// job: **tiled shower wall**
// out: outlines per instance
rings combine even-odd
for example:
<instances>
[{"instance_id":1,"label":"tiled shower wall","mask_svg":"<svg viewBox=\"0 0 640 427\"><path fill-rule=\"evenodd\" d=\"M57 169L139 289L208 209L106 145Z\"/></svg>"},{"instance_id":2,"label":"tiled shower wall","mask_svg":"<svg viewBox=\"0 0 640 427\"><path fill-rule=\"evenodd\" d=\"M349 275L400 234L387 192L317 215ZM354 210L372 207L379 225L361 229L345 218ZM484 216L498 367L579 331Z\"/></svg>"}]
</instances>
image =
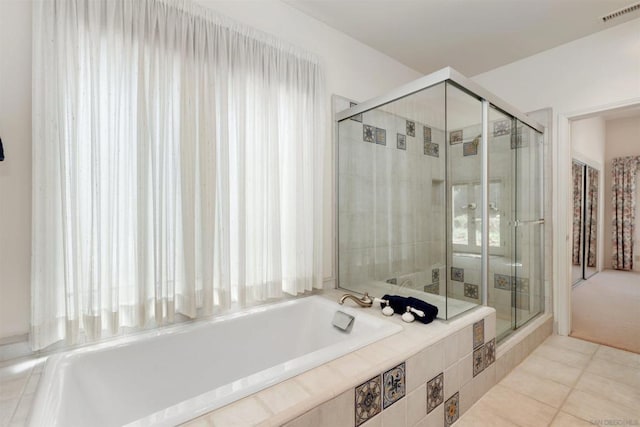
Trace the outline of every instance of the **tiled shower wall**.
<instances>
[{"instance_id":1,"label":"tiled shower wall","mask_svg":"<svg viewBox=\"0 0 640 427\"><path fill-rule=\"evenodd\" d=\"M481 263L479 251L455 249L447 253L446 241L447 217L451 212L445 201L447 185L480 183L481 173L481 125L475 124L447 132L430 125L377 109L345 121L339 126L340 234L340 283L344 286L365 284L370 281L391 281L398 285L479 304L482 296ZM508 127L501 133L499 124L506 118L494 116L489 125L489 173L491 181L501 185L500 199L490 198L491 208L501 212L501 249L492 252L489 261L488 304L496 308L500 319L510 323L514 305L519 319L528 319L532 314L545 310L540 305L541 287L529 285L542 282L538 270L529 268L539 262L538 242L530 242L528 233L517 234L518 256L514 257L516 232L512 225L515 215L516 196L520 219L535 219L521 213L529 211L532 200L542 182L531 180L530 175L535 163L529 151L534 141L533 133L520 131L516 140L511 138L511 121L507 119ZM450 183L446 182L445 149L448 157ZM518 175L519 189L515 189L514 170ZM338 110L349 107L348 101L344 100ZM517 169L514 163L516 149L519 155ZM481 201L477 201L477 209L482 209Z\"/></svg>"},{"instance_id":2,"label":"tiled shower wall","mask_svg":"<svg viewBox=\"0 0 640 427\"><path fill-rule=\"evenodd\" d=\"M348 286L374 281L395 280L397 284L423 290L424 286L433 284L434 277L444 277L445 253L445 231L443 226L445 207L444 131L377 109L346 121L340 127L339 162L340 231L339 235L340 255L339 266L341 284Z\"/></svg>"}]
</instances>

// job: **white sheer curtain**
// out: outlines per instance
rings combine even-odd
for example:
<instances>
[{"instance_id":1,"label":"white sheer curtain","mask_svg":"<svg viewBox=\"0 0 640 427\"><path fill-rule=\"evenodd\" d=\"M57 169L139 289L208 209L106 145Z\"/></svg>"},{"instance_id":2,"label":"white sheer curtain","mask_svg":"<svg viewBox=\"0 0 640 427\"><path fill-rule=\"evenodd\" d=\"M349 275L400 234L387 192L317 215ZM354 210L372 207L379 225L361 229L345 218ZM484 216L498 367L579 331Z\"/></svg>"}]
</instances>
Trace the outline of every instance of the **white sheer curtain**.
<instances>
[{"instance_id":1,"label":"white sheer curtain","mask_svg":"<svg viewBox=\"0 0 640 427\"><path fill-rule=\"evenodd\" d=\"M315 58L250 29L228 21L190 2L171 0L45 0L34 3L33 100L33 172L32 347L37 350L62 339L75 343L84 333L88 339L119 333L124 327L149 327L173 321L176 312L191 317L290 293L295 294L321 286L322 169L324 102L321 69Z\"/></svg>"}]
</instances>

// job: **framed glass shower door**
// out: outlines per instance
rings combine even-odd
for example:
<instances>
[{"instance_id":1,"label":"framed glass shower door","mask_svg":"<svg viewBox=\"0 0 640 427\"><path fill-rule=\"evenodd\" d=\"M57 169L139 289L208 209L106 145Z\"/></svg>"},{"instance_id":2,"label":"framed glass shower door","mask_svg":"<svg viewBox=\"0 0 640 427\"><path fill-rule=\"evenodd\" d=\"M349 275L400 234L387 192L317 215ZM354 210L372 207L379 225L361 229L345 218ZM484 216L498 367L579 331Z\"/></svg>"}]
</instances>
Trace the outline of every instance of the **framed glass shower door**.
<instances>
[{"instance_id":1,"label":"framed glass shower door","mask_svg":"<svg viewBox=\"0 0 640 427\"><path fill-rule=\"evenodd\" d=\"M489 192L488 208L490 221L488 253L489 251L487 299L487 305L496 308L496 334L499 341L543 310L542 301L544 278L543 263L543 187L542 170L543 152L542 135L505 112L493 107L489 111L488 180L495 189Z\"/></svg>"},{"instance_id":2,"label":"framed glass shower door","mask_svg":"<svg viewBox=\"0 0 640 427\"><path fill-rule=\"evenodd\" d=\"M515 199L515 220L513 224L514 250L512 300L514 327L518 328L543 311L544 269L543 255L544 245L543 163L543 139L541 134L516 119L515 135L512 135L514 157Z\"/></svg>"}]
</instances>

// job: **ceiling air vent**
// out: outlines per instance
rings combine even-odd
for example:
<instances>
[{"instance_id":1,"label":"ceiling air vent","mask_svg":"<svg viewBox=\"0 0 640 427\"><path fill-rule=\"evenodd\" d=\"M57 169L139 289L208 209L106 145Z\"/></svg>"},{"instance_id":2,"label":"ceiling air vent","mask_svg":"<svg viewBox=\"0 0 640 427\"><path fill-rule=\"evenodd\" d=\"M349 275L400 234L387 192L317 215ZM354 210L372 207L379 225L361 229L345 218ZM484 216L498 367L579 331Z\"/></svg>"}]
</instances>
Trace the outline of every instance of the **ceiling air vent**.
<instances>
[{"instance_id":1,"label":"ceiling air vent","mask_svg":"<svg viewBox=\"0 0 640 427\"><path fill-rule=\"evenodd\" d=\"M640 10L640 2L628 6L612 12L602 17L603 22L606 22L612 19L617 18L628 13Z\"/></svg>"}]
</instances>

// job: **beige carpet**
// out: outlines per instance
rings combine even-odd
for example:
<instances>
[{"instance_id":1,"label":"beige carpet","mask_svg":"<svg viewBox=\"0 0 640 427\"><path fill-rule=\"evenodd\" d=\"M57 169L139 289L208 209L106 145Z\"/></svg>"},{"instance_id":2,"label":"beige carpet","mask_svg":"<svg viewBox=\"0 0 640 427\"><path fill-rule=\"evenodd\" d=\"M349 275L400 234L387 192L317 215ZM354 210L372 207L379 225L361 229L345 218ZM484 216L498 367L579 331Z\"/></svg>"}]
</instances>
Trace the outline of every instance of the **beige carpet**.
<instances>
[{"instance_id":1,"label":"beige carpet","mask_svg":"<svg viewBox=\"0 0 640 427\"><path fill-rule=\"evenodd\" d=\"M571 336L593 342L634 352L640 354L640 273L606 270L597 274L574 288L572 292L572 329Z\"/></svg>"}]
</instances>

